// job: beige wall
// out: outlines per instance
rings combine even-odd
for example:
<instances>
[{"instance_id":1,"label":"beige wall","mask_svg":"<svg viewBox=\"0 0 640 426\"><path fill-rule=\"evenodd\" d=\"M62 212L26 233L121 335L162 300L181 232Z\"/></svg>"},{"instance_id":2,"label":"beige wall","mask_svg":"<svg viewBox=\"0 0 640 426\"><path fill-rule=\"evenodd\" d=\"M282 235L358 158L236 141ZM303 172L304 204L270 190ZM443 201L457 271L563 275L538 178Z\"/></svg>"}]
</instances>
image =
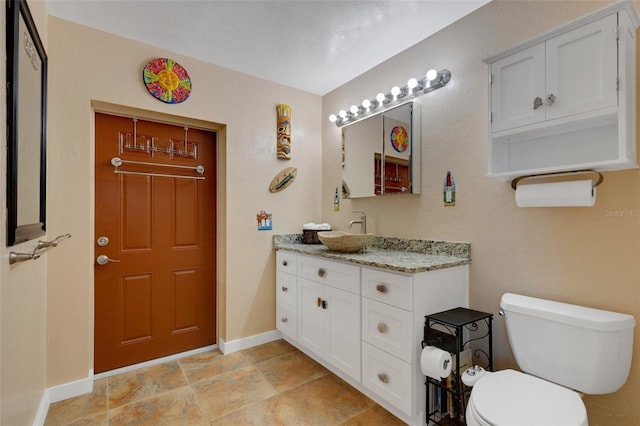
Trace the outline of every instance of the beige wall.
<instances>
[{"instance_id":1,"label":"beige wall","mask_svg":"<svg viewBox=\"0 0 640 426\"><path fill-rule=\"evenodd\" d=\"M94 204L94 143L92 102L97 101L145 110L145 115L167 114L207 123L226 125L226 146L222 146L220 155L226 162L221 170L227 187L218 206L222 220L221 231L226 234L226 244L218 249L226 275L219 277L221 313L219 334L226 342L272 330L275 326L275 263L271 240L273 234L295 232L304 221L319 220L320 205L321 145L321 97L274 84L153 47L50 17L49 22L50 90L48 221L50 236L70 232L74 237L49 254L48 279L47 350L47 385L51 386L86 378L93 364L93 275L95 248L93 230ZM188 69L193 85L192 95L185 103L174 105L164 104L148 94L142 82L142 69L149 60L156 57L171 57ZM280 102L292 106L292 160L286 161L276 159L276 106ZM292 166L299 169L296 181L286 190L276 194L268 193L268 184L281 169ZM257 231L256 213L261 210L272 212L274 220L274 231Z\"/></svg>"},{"instance_id":2,"label":"beige wall","mask_svg":"<svg viewBox=\"0 0 640 426\"><path fill-rule=\"evenodd\" d=\"M0 201L0 251L0 424L30 424L33 420L45 390L46 340L46 257L41 259L9 266L8 257L10 251L29 252L33 251L34 243L25 243L6 248L6 200L4 189ZM28 1L29 7L44 45L47 49L47 16L43 1ZM6 154L1 154L0 159L0 187L6 188ZM0 117L6 117L5 90L6 84L0 86ZM6 9L4 6L0 12L3 31L0 32L1 45L5 46ZM0 81L6 81L6 56L2 55L0 62ZM6 153L6 134L3 130L0 134L0 152Z\"/></svg>"},{"instance_id":3,"label":"beige wall","mask_svg":"<svg viewBox=\"0 0 640 426\"><path fill-rule=\"evenodd\" d=\"M351 208L367 210L370 230L378 235L471 241L471 307L496 313L501 293L511 291L630 313L640 319L640 174L639 170L606 173L595 208L557 209L517 209L508 183L486 178L487 138L487 79L483 58L601 6L602 1L514 2L497 0L322 98L54 18L47 21L42 1L30 2L49 57L48 239L68 232L74 236L38 261L8 267L8 248L0 244L0 369L0 424L25 424L33 418L44 388L86 378L93 364L93 100L145 110L149 114L167 114L226 126L221 180L227 184L219 206L225 240L219 254L221 259L219 336L228 342L274 329L274 257L271 248L271 235L299 231L301 222L326 220L341 230L352 217ZM422 97L423 166L422 195L389 199L343 200L341 212L333 212L333 194L340 181L340 131L325 118L332 112L424 72L429 67L451 69L454 78L447 88ZM164 105L148 95L141 81L141 69L150 58L171 56L187 68L195 84L192 96L182 105ZM632 425L640 415L640 407L634 402L640 391L640 344L636 344L631 375L624 389L613 395L586 398L591 424ZM275 159L275 104L283 102L293 107L293 160L286 162ZM514 366L501 318L495 318L495 346L498 368ZM267 187L274 174L289 166L298 167L298 178L288 189L277 194L268 194ZM457 206L442 208L442 181L447 170L453 171L457 186ZM254 214L264 209L274 214L274 232L257 232ZM0 182L5 182L5 157L0 156ZM6 220L4 197L0 197L0 219ZM34 246L27 242L12 249L29 251ZM6 229L0 226L0 241L6 240ZM634 214L618 217L611 213L628 211Z\"/></svg>"},{"instance_id":4,"label":"beige wall","mask_svg":"<svg viewBox=\"0 0 640 426\"><path fill-rule=\"evenodd\" d=\"M487 69L483 59L549 29L601 7L605 2L578 1L556 2L495 0L472 14L323 97L323 220L342 228L355 216L350 209L365 209L368 217L368 230L382 236L471 241L470 298L472 308L497 313L503 292L514 292L633 314L640 323L640 170L605 173L605 181L598 189L596 206L592 208L517 208L509 183L486 177L488 152ZM422 195L379 199L343 200L341 212L334 213L330 197L340 182L340 130L327 120L328 115L422 73L431 67L451 70L453 78L447 87L419 98L422 108ZM640 414L637 398L640 392L640 328L636 326L634 360L628 383L617 394L585 397L591 425L637 425ZM494 347L498 369L515 366L507 343L503 319L495 316ZM456 180L456 207L443 208L442 184L447 170L451 170ZM626 216L612 216L616 212L631 212Z\"/></svg>"}]
</instances>

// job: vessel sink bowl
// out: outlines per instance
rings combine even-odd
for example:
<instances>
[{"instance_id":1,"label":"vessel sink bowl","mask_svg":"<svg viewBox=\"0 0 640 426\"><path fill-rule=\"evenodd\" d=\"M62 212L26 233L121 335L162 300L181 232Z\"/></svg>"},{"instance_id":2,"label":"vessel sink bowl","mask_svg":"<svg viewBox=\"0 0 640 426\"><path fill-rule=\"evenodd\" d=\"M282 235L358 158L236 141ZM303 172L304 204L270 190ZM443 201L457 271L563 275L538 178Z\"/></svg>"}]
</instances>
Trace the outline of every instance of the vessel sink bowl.
<instances>
[{"instance_id":1,"label":"vessel sink bowl","mask_svg":"<svg viewBox=\"0 0 640 426\"><path fill-rule=\"evenodd\" d=\"M323 244L331 251L348 253L359 252L366 246L370 244L374 237L374 235L370 233L366 234L353 234L342 231L326 231L326 232L317 232L318 237Z\"/></svg>"}]
</instances>

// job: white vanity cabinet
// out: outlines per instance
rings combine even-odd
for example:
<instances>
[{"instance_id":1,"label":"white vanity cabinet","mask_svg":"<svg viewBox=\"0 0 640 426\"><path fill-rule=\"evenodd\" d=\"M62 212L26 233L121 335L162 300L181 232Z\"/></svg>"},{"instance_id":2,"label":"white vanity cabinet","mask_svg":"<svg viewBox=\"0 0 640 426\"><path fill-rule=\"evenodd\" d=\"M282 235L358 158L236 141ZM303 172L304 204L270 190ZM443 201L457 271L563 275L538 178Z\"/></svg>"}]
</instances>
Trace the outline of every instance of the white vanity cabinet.
<instances>
[{"instance_id":1,"label":"white vanity cabinet","mask_svg":"<svg viewBox=\"0 0 640 426\"><path fill-rule=\"evenodd\" d=\"M457 307L468 307L468 264L416 273L403 273L279 250L277 254L277 326L285 339L316 360L407 423L414 425L425 425L425 379L420 368L421 345L425 315ZM296 265L297 303L289 302L290 290L282 291L283 286L289 289L294 280L292 267ZM297 315L297 335L293 335L291 321ZM290 308L296 311L283 315Z\"/></svg>"},{"instance_id":2,"label":"white vanity cabinet","mask_svg":"<svg viewBox=\"0 0 640 426\"><path fill-rule=\"evenodd\" d=\"M636 31L639 21L637 13L630 2L618 2L555 29L485 60L489 66L490 92L490 133L489 176L508 179L523 175L583 169L611 170L637 167L635 150L636 68Z\"/></svg>"},{"instance_id":3,"label":"white vanity cabinet","mask_svg":"<svg viewBox=\"0 0 640 426\"><path fill-rule=\"evenodd\" d=\"M359 325L360 315L360 267L306 256L298 255L298 304L299 310L298 339L299 345L313 352L356 381L360 381L361 370L360 347L360 329Z\"/></svg>"},{"instance_id":4,"label":"white vanity cabinet","mask_svg":"<svg viewBox=\"0 0 640 426\"><path fill-rule=\"evenodd\" d=\"M413 419L412 423L421 420L424 425L425 395L425 379L420 367L421 344L423 337L425 315L457 307L468 307L468 265L412 274L402 274L362 267L362 320L363 386L389 403L407 417Z\"/></svg>"}]
</instances>

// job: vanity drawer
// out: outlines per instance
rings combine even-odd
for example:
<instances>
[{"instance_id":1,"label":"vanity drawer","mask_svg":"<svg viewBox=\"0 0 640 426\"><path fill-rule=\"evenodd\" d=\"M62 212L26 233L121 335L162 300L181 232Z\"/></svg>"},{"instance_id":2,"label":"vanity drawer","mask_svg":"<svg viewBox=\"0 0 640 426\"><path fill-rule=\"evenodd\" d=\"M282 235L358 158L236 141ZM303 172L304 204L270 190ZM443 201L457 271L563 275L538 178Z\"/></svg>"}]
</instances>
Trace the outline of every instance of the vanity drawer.
<instances>
[{"instance_id":1,"label":"vanity drawer","mask_svg":"<svg viewBox=\"0 0 640 426\"><path fill-rule=\"evenodd\" d=\"M278 303L276 306L276 328L289 338L290 340L297 341L297 314L296 309L288 305Z\"/></svg>"},{"instance_id":2,"label":"vanity drawer","mask_svg":"<svg viewBox=\"0 0 640 426\"><path fill-rule=\"evenodd\" d=\"M276 303L284 303L293 307L297 307L297 277L288 273L277 271L276 276Z\"/></svg>"},{"instance_id":3,"label":"vanity drawer","mask_svg":"<svg viewBox=\"0 0 640 426\"><path fill-rule=\"evenodd\" d=\"M345 264L312 257L302 256L298 256L298 276L304 278L331 286L360 295L360 269L358 266Z\"/></svg>"},{"instance_id":4,"label":"vanity drawer","mask_svg":"<svg viewBox=\"0 0 640 426\"><path fill-rule=\"evenodd\" d=\"M362 298L362 336L363 340L380 349L409 363L412 361L413 345L412 346L413 330L413 317L412 313L392 306L365 298Z\"/></svg>"},{"instance_id":5,"label":"vanity drawer","mask_svg":"<svg viewBox=\"0 0 640 426\"><path fill-rule=\"evenodd\" d=\"M276 253L276 260L277 270L289 273L289 274L296 275L297 271L297 255L293 253L285 251L279 250Z\"/></svg>"},{"instance_id":6,"label":"vanity drawer","mask_svg":"<svg viewBox=\"0 0 640 426\"><path fill-rule=\"evenodd\" d=\"M362 268L362 296L384 303L389 304L408 311L412 310L413 302L413 279L409 276L403 275L365 268Z\"/></svg>"},{"instance_id":7,"label":"vanity drawer","mask_svg":"<svg viewBox=\"0 0 640 426\"><path fill-rule=\"evenodd\" d=\"M411 376L412 366L364 342L362 344L362 382L365 387L376 394L408 415L412 417L412 383Z\"/></svg>"}]
</instances>

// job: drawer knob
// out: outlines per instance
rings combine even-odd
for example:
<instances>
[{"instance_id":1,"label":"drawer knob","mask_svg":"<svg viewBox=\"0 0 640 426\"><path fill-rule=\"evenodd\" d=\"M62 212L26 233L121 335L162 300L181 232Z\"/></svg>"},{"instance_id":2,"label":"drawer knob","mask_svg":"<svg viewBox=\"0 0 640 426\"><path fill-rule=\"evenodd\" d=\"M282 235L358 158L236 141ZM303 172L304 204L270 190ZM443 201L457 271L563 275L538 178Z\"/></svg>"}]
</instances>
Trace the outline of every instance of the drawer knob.
<instances>
[{"instance_id":1,"label":"drawer knob","mask_svg":"<svg viewBox=\"0 0 640 426\"><path fill-rule=\"evenodd\" d=\"M282 263L283 266L288 266L288 262L287 260L283 260Z\"/></svg>"},{"instance_id":2,"label":"drawer knob","mask_svg":"<svg viewBox=\"0 0 640 426\"><path fill-rule=\"evenodd\" d=\"M288 320L289 319L285 317L284 316L281 320L282 323L286 323Z\"/></svg>"},{"instance_id":3,"label":"drawer knob","mask_svg":"<svg viewBox=\"0 0 640 426\"><path fill-rule=\"evenodd\" d=\"M386 333L388 330L388 328L386 324L382 323L378 323L377 328L380 333Z\"/></svg>"},{"instance_id":4,"label":"drawer knob","mask_svg":"<svg viewBox=\"0 0 640 426\"><path fill-rule=\"evenodd\" d=\"M376 290L381 293L385 293L387 292L387 288L386 285L382 284L377 284L376 286Z\"/></svg>"},{"instance_id":5,"label":"drawer knob","mask_svg":"<svg viewBox=\"0 0 640 426\"><path fill-rule=\"evenodd\" d=\"M378 375L378 379L383 383L387 384L389 382L389 378L388 378L387 374L383 373L379 373Z\"/></svg>"},{"instance_id":6,"label":"drawer knob","mask_svg":"<svg viewBox=\"0 0 640 426\"><path fill-rule=\"evenodd\" d=\"M318 273L317 271L319 277L325 277L326 273L326 270L322 268L318 269Z\"/></svg>"},{"instance_id":7,"label":"drawer knob","mask_svg":"<svg viewBox=\"0 0 640 426\"><path fill-rule=\"evenodd\" d=\"M288 290L289 289L285 286L282 286L282 290L283 292L287 292Z\"/></svg>"}]
</instances>

